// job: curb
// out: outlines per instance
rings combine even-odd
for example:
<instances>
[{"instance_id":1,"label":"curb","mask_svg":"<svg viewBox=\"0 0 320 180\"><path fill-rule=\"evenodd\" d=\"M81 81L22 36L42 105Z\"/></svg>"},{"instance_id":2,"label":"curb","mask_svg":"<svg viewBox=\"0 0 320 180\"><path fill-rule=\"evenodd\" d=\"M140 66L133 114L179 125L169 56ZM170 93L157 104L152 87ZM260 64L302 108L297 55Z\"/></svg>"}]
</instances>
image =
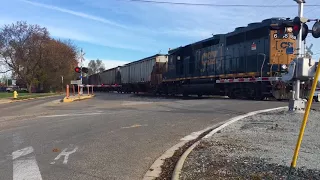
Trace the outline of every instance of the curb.
<instances>
[{"instance_id":1,"label":"curb","mask_svg":"<svg viewBox=\"0 0 320 180\"><path fill-rule=\"evenodd\" d=\"M221 130L227 126L237 121L250 116L265 112L287 108L287 106L283 107L274 108L250 112L246 114L234 117L225 121L206 128L197 132L194 132L180 139L180 142L169 149L165 151L165 153L160 156L148 169L143 178L143 180L152 180L159 177L159 176L161 172L161 167L166 159L172 157L175 151L190 141L197 139L200 135L208 131L210 131L209 133L202 138L197 141L186 150L179 159L176 165L175 166L174 171L172 176L172 180L179 180L179 177L184 163L187 157L192 151L200 142L200 140L205 139L210 137L217 132Z\"/></svg>"},{"instance_id":2,"label":"curb","mask_svg":"<svg viewBox=\"0 0 320 180\"><path fill-rule=\"evenodd\" d=\"M224 123L222 122L209 127L203 130L196 132L191 133L191 134L181 138L179 143L173 146L169 149L165 151L165 153L160 156L151 166L146 173L143 178L143 180L153 180L154 178L158 178L161 172L161 167L164 163L165 159L172 157L174 155L175 151L184 146L188 142L198 138L201 134L211 129L216 128L222 125Z\"/></svg>"},{"instance_id":3,"label":"curb","mask_svg":"<svg viewBox=\"0 0 320 180\"><path fill-rule=\"evenodd\" d=\"M86 96L82 96L78 97L80 96L72 97L71 98L69 97L70 98L65 97L64 97L62 102L64 103L68 103L72 102L77 101L88 99L90 99L94 97L96 95L88 95Z\"/></svg>"},{"instance_id":4,"label":"curb","mask_svg":"<svg viewBox=\"0 0 320 180\"><path fill-rule=\"evenodd\" d=\"M266 112L274 111L275 110L286 109L287 107L286 105L285 107L281 107L268 109L255 111L251 112L248 113L243 115L237 116L228 120L224 123L218 127L213 129L212 131L196 142L187 149L183 154L178 161L178 162L175 167L172 177L172 180L179 180L179 177L185 161L188 156L192 151L200 142L201 140L210 138L212 136L219 131L220 131L224 128L242 119L258 114Z\"/></svg>"}]
</instances>

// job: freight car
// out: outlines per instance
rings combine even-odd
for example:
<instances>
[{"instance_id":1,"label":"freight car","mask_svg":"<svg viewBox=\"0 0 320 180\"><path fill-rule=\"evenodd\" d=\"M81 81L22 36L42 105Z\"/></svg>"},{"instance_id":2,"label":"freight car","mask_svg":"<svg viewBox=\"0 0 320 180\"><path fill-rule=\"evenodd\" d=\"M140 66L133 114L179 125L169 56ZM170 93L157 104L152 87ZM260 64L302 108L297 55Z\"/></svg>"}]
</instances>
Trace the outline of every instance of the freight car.
<instances>
[{"instance_id":1,"label":"freight car","mask_svg":"<svg viewBox=\"0 0 320 180\"><path fill-rule=\"evenodd\" d=\"M95 85L97 91L115 91L123 93L151 92L155 90L162 82L162 75L166 70L166 64L168 60L167 55L157 54L152 56L148 57L114 68L106 70L100 73L91 75L89 78L89 84Z\"/></svg>"},{"instance_id":2,"label":"freight car","mask_svg":"<svg viewBox=\"0 0 320 180\"><path fill-rule=\"evenodd\" d=\"M290 90L292 90L292 84L282 82L281 77L287 70L287 66L296 56L288 50L296 48L296 37L291 34L284 34L278 31L276 27L278 27L285 21L289 19L279 18L266 19L261 22L252 23L245 27L238 27L232 32L224 34L217 34L210 38L184 46L169 50L168 55L158 54L118 67L120 79L116 82L121 86L118 90L120 92L151 92L155 94L172 94L170 95L183 94L184 96L193 95L226 95L232 98L263 99L266 97L274 97L280 100L289 98ZM306 95L309 83L305 83L301 88L302 96ZM96 81L90 83L96 85L101 86L101 82L108 77L99 75L100 79L100 83Z\"/></svg>"},{"instance_id":3,"label":"freight car","mask_svg":"<svg viewBox=\"0 0 320 180\"><path fill-rule=\"evenodd\" d=\"M126 64L120 67L121 77L121 86L122 84L121 92L127 93L130 92L138 93L139 92L152 92L161 84L162 80L162 75L166 70L166 64L168 60L167 55L161 54L157 54L152 56L136 61Z\"/></svg>"},{"instance_id":4,"label":"freight car","mask_svg":"<svg viewBox=\"0 0 320 180\"><path fill-rule=\"evenodd\" d=\"M120 92L121 86L121 79L120 66L114 68L112 68L99 73L94 74L89 76L88 80L88 84L93 85L95 85L96 91L102 91L107 92L112 91L116 91Z\"/></svg>"}]
</instances>

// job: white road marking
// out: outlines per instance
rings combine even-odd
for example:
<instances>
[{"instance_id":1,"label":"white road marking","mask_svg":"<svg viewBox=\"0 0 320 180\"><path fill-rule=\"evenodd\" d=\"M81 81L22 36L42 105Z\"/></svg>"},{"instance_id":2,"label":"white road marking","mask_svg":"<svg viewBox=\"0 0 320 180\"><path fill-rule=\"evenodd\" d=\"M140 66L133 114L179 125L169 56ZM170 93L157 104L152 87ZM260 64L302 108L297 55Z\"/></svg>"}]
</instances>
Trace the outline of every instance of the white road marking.
<instances>
[{"instance_id":1,"label":"white road marking","mask_svg":"<svg viewBox=\"0 0 320 180\"><path fill-rule=\"evenodd\" d=\"M53 162L51 162L50 164L55 164L55 162L54 162L55 161L59 159L63 156L64 156L64 159L63 164L67 164L68 160L70 154L75 153L78 148L79 147L75 147L72 151L67 151L68 148L66 148L56 157Z\"/></svg>"},{"instance_id":2,"label":"white road marking","mask_svg":"<svg viewBox=\"0 0 320 180\"><path fill-rule=\"evenodd\" d=\"M125 129L134 128L145 126L149 126L146 124L142 125L138 124L134 124L134 125L126 127L121 127L121 129Z\"/></svg>"},{"instance_id":3,"label":"white road marking","mask_svg":"<svg viewBox=\"0 0 320 180\"><path fill-rule=\"evenodd\" d=\"M12 154L13 162L13 180L42 180L41 174L34 155L32 156L26 157L26 155L30 154L34 151L32 147L31 146L13 152Z\"/></svg>"},{"instance_id":4,"label":"white road marking","mask_svg":"<svg viewBox=\"0 0 320 180\"><path fill-rule=\"evenodd\" d=\"M37 164L35 156L34 156L21 160L15 160L13 163L13 180L42 180L42 179L39 168Z\"/></svg>"},{"instance_id":5,"label":"white road marking","mask_svg":"<svg viewBox=\"0 0 320 180\"><path fill-rule=\"evenodd\" d=\"M137 105L149 104L152 104L153 102L138 101L125 101L121 104L124 106Z\"/></svg>"},{"instance_id":6,"label":"white road marking","mask_svg":"<svg viewBox=\"0 0 320 180\"><path fill-rule=\"evenodd\" d=\"M14 160L20 157L25 156L33 152L34 151L33 147L29 146L29 147L24 148L13 152L12 155L12 159Z\"/></svg>"},{"instance_id":7,"label":"white road marking","mask_svg":"<svg viewBox=\"0 0 320 180\"><path fill-rule=\"evenodd\" d=\"M54 115L40 116L37 117L45 117L43 118L52 117L58 117L73 116L86 116L95 115L104 114L106 113L97 112L95 113L84 113L78 114L80 113L74 114L66 114Z\"/></svg>"}]
</instances>

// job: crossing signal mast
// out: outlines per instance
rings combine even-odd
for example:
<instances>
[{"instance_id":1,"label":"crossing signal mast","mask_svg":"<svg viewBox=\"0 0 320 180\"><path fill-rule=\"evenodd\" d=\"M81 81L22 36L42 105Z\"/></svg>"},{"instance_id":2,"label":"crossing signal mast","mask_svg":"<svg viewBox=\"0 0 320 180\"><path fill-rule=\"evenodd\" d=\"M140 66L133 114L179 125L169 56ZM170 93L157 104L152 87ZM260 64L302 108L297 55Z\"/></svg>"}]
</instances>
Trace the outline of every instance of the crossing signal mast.
<instances>
[{"instance_id":1,"label":"crossing signal mast","mask_svg":"<svg viewBox=\"0 0 320 180\"><path fill-rule=\"evenodd\" d=\"M300 110L305 111L297 142L294 153L290 168L287 179L290 179L291 171L296 168L297 159L302 141L308 118L317 82L319 78L320 72L320 64L314 60L310 58L306 57L306 53L303 57L302 50L302 42L307 36L310 32L314 38L320 38L320 23L319 19L308 19L303 17L303 7L306 0L293 0L299 4L299 16L294 18L293 23L293 33L298 36L297 40L298 48L298 54L297 58L290 63L289 68L288 74L284 75L281 79L291 81L292 79L295 81L294 92L293 90L294 96L289 102L289 111ZM305 106L305 102L300 97L300 81L309 80L313 80L312 86L309 95L307 106ZM306 23L311 21L316 21L310 31Z\"/></svg>"},{"instance_id":2,"label":"crossing signal mast","mask_svg":"<svg viewBox=\"0 0 320 180\"><path fill-rule=\"evenodd\" d=\"M302 49L303 44L302 41L304 41L310 32L315 39L320 37L320 19L309 19L303 17L303 8L305 1L303 0L293 0L299 4L299 12L298 16L293 19L289 21L285 21L280 28L280 32L289 32L291 31L293 35L297 37L297 58L292 61L289 66L288 70L288 74L284 75L282 78L283 81L292 81L292 79L294 83L293 92L293 96L289 102L289 110L292 111L301 110L305 110L305 102L300 96L300 81L306 81L311 79L314 77L316 68L318 63L311 59L304 57ZM316 21L310 31L306 23L312 21Z\"/></svg>"},{"instance_id":3,"label":"crossing signal mast","mask_svg":"<svg viewBox=\"0 0 320 180\"><path fill-rule=\"evenodd\" d=\"M84 53L83 53L82 49L81 49L79 57L80 61L80 67L78 66L74 68L76 69L74 69L76 73L80 73L80 83L81 87L80 90L80 94L82 94L83 90L82 84L83 73L88 73L89 69L87 67L83 67L83 65L84 57L82 57L86 54Z\"/></svg>"}]
</instances>

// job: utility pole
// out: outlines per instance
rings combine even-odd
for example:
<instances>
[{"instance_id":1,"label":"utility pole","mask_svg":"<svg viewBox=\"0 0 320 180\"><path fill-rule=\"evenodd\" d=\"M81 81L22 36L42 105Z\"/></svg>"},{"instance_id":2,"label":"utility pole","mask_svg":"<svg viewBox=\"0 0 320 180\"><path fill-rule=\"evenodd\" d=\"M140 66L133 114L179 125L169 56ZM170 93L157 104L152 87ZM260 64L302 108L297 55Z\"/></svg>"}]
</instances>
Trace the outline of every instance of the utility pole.
<instances>
[{"instance_id":1,"label":"utility pole","mask_svg":"<svg viewBox=\"0 0 320 180\"><path fill-rule=\"evenodd\" d=\"M305 102L300 98L300 79L296 78L293 88L293 96L291 100L290 98L289 105L289 110L291 111L300 110L304 110L305 106ZM302 57L303 57L303 51L302 46L303 48L302 37L302 30L303 26L301 25L299 33L297 39L297 49L298 53L297 54L297 58ZM303 16L303 11L305 0L294 0L299 6L299 10L298 14L299 18L302 18ZM296 59L296 64L295 73L297 76L297 71L299 64L298 59Z\"/></svg>"}]
</instances>

